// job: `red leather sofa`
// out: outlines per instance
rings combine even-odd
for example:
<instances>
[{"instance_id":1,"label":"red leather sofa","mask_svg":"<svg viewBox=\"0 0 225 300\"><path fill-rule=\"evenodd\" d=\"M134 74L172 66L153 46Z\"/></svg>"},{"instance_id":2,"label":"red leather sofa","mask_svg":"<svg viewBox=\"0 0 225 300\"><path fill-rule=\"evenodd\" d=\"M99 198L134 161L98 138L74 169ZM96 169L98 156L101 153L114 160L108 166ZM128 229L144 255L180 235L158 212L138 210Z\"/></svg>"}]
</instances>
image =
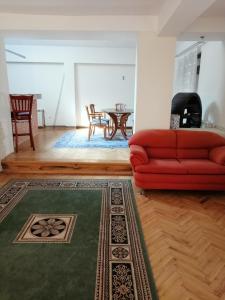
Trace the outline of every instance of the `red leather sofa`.
<instances>
[{"instance_id":1,"label":"red leather sofa","mask_svg":"<svg viewBox=\"0 0 225 300\"><path fill-rule=\"evenodd\" d=\"M135 184L139 187L145 189L170 189L203 190L225 190L225 138L215 133L205 131L183 130L144 130L136 133L129 139L130 153L130 160L133 170Z\"/></svg>"}]
</instances>

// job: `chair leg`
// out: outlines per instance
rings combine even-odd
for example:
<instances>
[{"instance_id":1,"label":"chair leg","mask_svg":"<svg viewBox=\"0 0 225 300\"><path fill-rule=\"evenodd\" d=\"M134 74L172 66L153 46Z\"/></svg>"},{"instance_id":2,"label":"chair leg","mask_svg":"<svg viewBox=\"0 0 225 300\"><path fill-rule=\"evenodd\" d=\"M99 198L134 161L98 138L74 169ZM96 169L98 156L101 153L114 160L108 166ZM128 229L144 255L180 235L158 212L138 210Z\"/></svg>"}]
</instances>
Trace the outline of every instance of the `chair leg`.
<instances>
[{"instance_id":1,"label":"chair leg","mask_svg":"<svg viewBox=\"0 0 225 300\"><path fill-rule=\"evenodd\" d=\"M15 133L14 131L13 135L15 138L15 149L17 153L18 151L18 132L16 119L14 123L14 127Z\"/></svg>"},{"instance_id":2,"label":"chair leg","mask_svg":"<svg viewBox=\"0 0 225 300\"><path fill-rule=\"evenodd\" d=\"M95 133L95 127L97 126L93 125L92 130L92 135L96 134Z\"/></svg>"},{"instance_id":3,"label":"chair leg","mask_svg":"<svg viewBox=\"0 0 225 300\"><path fill-rule=\"evenodd\" d=\"M103 129L104 131L104 139L106 139L106 127L105 125Z\"/></svg>"},{"instance_id":4,"label":"chair leg","mask_svg":"<svg viewBox=\"0 0 225 300\"><path fill-rule=\"evenodd\" d=\"M29 119L29 130L30 142L31 146L33 149L34 150L35 150L34 141L32 132L32 128L31 119Z\"/></svg>"},{"instance_id":5,"label":"chair leg","mask_svg":"<svg viewBox=\"0 0 225 300\"><path fill-rule=\"evenodd\" d=\"M110 124L108 122L108 135L110 135Z\"/></svg>"},{"instance_id":6,"label":"chair leg","mask_svg":"<svg viewBox=\"0 0 225 300\"><path fill-rule=\"evenodd\" d=\"M110 136L110 132L109 123L108 123L105 128L106 128L107 133L106 137L109 136Z\"/></svg>"},{"instance_id":7,"label":"chair leg","mask_svg":"<svg viewBox=\"0 0 225 300\"><path fill-rule=\"evenodd\" d=\"M89 142L90 140L90 138L92 130L91 125L89 125L88 138Z\"/></svg>"},{"instance_id":8,"label":"chair leg","mask_svg":"<svg viewBox=\"0 0 225 300\"><path fill-rule=\"evenodd\" d=\"M110 119L108 127L109 125L109 134L111 137L111 135L113 131L113 120L111 117ZM111 131L110 132L110 130L111 130Z\"/></svg>"}]
</instances>

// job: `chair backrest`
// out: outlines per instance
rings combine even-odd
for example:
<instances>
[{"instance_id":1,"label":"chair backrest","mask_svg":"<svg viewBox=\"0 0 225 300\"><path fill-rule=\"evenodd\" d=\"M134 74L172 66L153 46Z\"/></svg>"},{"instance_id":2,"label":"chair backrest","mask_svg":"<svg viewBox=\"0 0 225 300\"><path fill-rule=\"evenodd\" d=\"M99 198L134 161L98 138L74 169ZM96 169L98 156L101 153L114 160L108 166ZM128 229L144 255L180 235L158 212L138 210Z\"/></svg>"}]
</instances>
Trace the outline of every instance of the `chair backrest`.
<instances>
[{"instance_id":1,"label":"chair backrest","mask_svg":"<svg viewBox=\"0 0 225 300\"><path fill-rule=\"evenodd\" d=\"M30 113L31 115L33 100L33 95L10 95L11 108L14 113L19 113L23 112Z\"/></svg>"},{"instance_id":2,"label":"chair backrest","mask_svg":"<svg viewBox=\"0 0 225 300\"><path fill-rule=\"evenodd\" d=\"M85 107L88 117L89 123L91 121L90 112L89 113L89 108L90 107L86 106Z\"/></svg>"},{"instance_id":3,"label":"chair backrest","mask_svg":"<svg viewBox=\"0 0 225 300\"><path fill-rule=\"evenodd\" d=\"M95 113L95 104L90 104L90 111L91 113Z\"/></svg>"},{"instance_id":4,"label":"chair backrest","mask_svg":"<svg viewBox=\"0 0 225 300\"><path fill-rule=\"evenodd\" d=\"M122 103L116 103L115 106L116 106L116 110L119 111L125 111L126 107L126 104Z\"/></svg>"}]
</instances>

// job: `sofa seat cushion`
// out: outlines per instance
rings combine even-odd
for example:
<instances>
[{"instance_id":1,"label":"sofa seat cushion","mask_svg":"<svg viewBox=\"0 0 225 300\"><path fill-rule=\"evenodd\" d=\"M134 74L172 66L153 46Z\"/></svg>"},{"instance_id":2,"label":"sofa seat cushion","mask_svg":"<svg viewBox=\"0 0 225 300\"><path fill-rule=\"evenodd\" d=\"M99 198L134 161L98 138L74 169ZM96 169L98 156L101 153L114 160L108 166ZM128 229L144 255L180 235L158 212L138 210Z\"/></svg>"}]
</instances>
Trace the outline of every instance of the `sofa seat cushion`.
<instances>
[{"instance_id":1,"label":"sofa seat cushion","mask_svg":"<svg viewBox=\"0 0 225 300\"><path fill-rule=\"evenodd\" d=\"M135 167L135 172L143 173L160 174L187 174L187 171L183 165L176 159L150 159L148 164L139 165Z\"/></svg>"},{"instance_id":2,"label":"sofa seat cushion","mask_svg":"<svg viewBox=\"0 0 225 300\"><path fill-rule=\"evenodd\" d=\"M215 174L225 174L225 166L221 165L207 159L179 159L180 163L183 167L185 169L186 169L188 174L200 174L204 175Z\"/></svg>"}]
</instances>

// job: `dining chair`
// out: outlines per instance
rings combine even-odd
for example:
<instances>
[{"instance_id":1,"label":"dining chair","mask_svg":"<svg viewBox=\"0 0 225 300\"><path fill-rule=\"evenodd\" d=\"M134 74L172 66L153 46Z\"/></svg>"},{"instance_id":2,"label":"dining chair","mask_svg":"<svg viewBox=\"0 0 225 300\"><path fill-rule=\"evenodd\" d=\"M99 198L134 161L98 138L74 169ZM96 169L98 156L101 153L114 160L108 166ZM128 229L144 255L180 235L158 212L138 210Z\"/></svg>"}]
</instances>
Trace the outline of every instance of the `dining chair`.
<instances>
[{"instance_id":1,"label":"dining chair","mask_svg":"<svg viewBox=\"0 0 225 300\"><path fill-rule=\"evenodd\" d=\"M103 112L97 112L95 109L95 104L90 104L89 108L90 106L90 112L94 114L98 114L96 115L101 116L101 120L103 120L107 122L109 121L109 119L105 117L105 113Z\"/></svg>"},{"instance_id":2,"label":"dining chair","mask_svg":"<svg viewBox=\"0 0 225 300\"><path fill-rule=\"evenodd\" d=\"M101 120L106 122L108 123L109 121L109 128L113 128L112 127L112 122L111 118L107 118L105 115L105 112L97 112L95 109L95 104L90 104L90 112L98 115L98 117L101 117ZM109 129L108 130L108 135L109 133Z\"/></svg>"},{"instance_id":3,"label":"dining chair","mask_svg":"<svg viewBox=\"0 0 225 300\"><path fill-rule=\"evenodd\" d=\"M126 109L126 104L122 103L117 103L115 104L116 110L117 111L125 111Z\"/></svg>"},{"instance_id":4,"label":"dining chair","mask_svg":"<svg viewBox=\"0 0 225 300\"><path fill-rule=\"evenodd\" d=\"M93 135L94 135L96 127L103 128L104 132L104 138L106 138L106 129L109 133L109 120L107 119L102 118L102 113L96 112L94 112L94 113L90 111L88 106L85 106L88 117L89 124L88 139L89 141L92 134Z\"/></svg>"},{"instance_id":5,"label":"dining chair","mask_svg":"<svg viewBox=\"0 0 225 300\"><path fill-rule=\"evenodd\" d=\"M11 118L13 131L13 135L15 142L15 149L17 153L18 151L18 138L21 136L25 136L29 135L31 147L35 150L34 139L33 140L32 127L32 111L33 99L33 95L10 95L11 113ZM20 123L27 123L28 125L28 132L19 132L18 127L19 122Z\"/></svg>"}]
</instances>

